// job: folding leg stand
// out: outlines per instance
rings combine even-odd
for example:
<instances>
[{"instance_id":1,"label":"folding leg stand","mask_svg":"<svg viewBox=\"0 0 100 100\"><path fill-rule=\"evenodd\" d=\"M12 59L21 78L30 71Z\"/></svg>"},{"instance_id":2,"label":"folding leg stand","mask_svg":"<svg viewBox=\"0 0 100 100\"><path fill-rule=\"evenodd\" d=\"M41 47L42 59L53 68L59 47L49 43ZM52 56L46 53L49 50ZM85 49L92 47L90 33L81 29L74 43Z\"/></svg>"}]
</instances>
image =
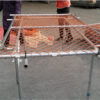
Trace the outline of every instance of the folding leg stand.
<instances>
[{"instance_id":1,"label":"folding leg stand","mask_svg":"<svg viewBox=\"0 0 100 100\"><path fill-rule=\"evenodd\" d=\"M22 100L22 92L20 78L19 70L20 62L20 58L15 58L15 62L16 76L16 81L18 86L18 90L19 100ZM91 60L90 66L89 79L88 83L87 96L87 100L89 100L91 95L90 90L91 92L91 86L93 73L94 61L94 59L95 55L92 55Z\"/></svg>"}]
</instances>

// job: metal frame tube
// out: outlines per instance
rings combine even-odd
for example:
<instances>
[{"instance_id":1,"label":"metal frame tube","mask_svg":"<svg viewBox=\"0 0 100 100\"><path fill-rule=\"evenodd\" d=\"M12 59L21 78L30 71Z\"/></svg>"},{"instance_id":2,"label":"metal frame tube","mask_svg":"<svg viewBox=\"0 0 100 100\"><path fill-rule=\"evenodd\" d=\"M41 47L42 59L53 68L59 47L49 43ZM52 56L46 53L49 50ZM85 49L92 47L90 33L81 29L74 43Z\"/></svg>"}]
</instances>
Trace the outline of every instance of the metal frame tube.
<instances>
[{"instance_id":1,"label":"metal frame tube","mask_svg":"<svg viewBox=\"0 0 100 100\"><path fill-rule=\"evenodd\" d=\"M2 42L2 46L4 46L4 44L7 38L10 33L11 28L14 22L14 18L13 18L11 23L9 27L5 36Z\"/></svg>"},{"instance_id":2,"label":"metal frame tube","mask_svg":"<svg viewBox=\"0 0 100 100\"><path fill-rule=\"evenodd\" d=\"M87 100L90 100L91 92L90 93L91 89L91 86L93 73L94 61L94 55L92 55L90 65L89 78L87 91Z\"/></svg>"},{"instance_id":3,"label":"metal frame tube","mask_svg":"<svg viewBox=\"0 0 100 100\"><path fill-rule=\"evenodd\" d=\"M21 87L20 76L19 72L20 60L19 58L15 58L15 63L16 75L16 80L18 87L18 92L19 100L22 100L22 95L21 92L22 94L21 89L22 91Z\"/></svg>"},{"instance_id":4,"label":"metal frame tube","mask_svg":"<svg viewBox=\"0 0 100 100\"><path fill-rule=\"evenodd\" d=\"M10 16L57 16L62 15L60 16L67 15L73 15L70 13L68 14L10 14Z\"/></svg>"}]
</instances>

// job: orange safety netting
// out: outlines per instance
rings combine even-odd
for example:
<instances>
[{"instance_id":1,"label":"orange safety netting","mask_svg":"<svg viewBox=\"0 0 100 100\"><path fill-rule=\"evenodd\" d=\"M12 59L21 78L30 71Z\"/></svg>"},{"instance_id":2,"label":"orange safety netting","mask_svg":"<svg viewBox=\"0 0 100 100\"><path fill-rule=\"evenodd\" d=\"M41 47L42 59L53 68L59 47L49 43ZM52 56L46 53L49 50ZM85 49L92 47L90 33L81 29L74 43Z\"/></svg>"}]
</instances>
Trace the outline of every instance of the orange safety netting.
<instances>
[{"instance_id":1,"label":"orange safety netting","mask_svg":"<svg viewBox=\"0 0 100 100\"><path fill-rule=\"evenodd\" d=\"M99 31L100 31L100 24L96 23L98 24L92 24L91 27Z\"/></svg>"},{"instance_id":2,"label":"orange safety netting","mask_svg":"<svg viewBox=\"0 0 100 100\"><path fill-rule=\"evenodd\" d=\"M85 35L92 43L98 47L100 47L100 28L99 30L96 26L94 30L94 27L88 27L86 31Z\"/></svg>"},{"instance_id":3,"label":"orange safety netting","mask_svg":"<svg viewBox=\"0 0 100 100\"><path fill-rule=\"evenodd\" d=\"M19 15L21 16L15 16L13 26L11 27L10 34L10 45L11 45L13 49L9 51L5 50L1 50L0 53L0 55L8 55L12 56L16 54L22 56L26 53L33 56L38 55L64 55L81 54L93 54L98 52L96 47L94 45L94 40L91 42L90 40L95 37L90 34L98 34L95 31L84 23L82 22L74 16L72 15L48 15L28 16L23 16ZM95 42L97 43L96 40ZM91 37L89 36L91 35ZM97 39L96 37L95 39ZM59 38L60 37L62 38Z\"/></svg>"},{"instance_id":4,"label":"orange safety netting","mask_svg":"<svg viewBox=\"0 0 100 100\"><path fill-rule=\"evenodd\" d=\"M98 47L100 47L100 24L96 23L98 24L91 24L89 29L88 27L86 34L85 34L91 42L92 42Z\"/></svg>"}]
</instances>

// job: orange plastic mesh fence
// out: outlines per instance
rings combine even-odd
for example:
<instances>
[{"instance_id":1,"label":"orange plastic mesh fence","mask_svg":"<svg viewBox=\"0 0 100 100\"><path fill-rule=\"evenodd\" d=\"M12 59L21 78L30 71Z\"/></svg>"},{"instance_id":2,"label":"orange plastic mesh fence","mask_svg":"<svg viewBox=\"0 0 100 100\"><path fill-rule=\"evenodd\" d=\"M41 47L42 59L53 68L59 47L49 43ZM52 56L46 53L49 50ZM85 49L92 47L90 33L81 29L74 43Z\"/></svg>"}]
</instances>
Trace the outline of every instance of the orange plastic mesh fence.
<instances>
[{"instance_id":1,"label":"orange plastic mesh fence","mask_svg":"<svg viewBox=\"0 0 100 100\"><path fill-rule=\"evenodd\" d=\"M79 25L83 24L81 25L85 24L79 20L74 16L69 14L70 15L54 15L44 16L46 15L42 16L41 15L35 16L17 16L15 17L15 21L14 26L19 26L21 23L22 28L24 26L28 27L26 26L54 26L69 25Z\"/></svg>"},{"instance_id":2,"label":"orange plastic mesh fence","mask_svg":"<svg viewBox=\"0 0 100 100\"><path fill-rule=\"evenodd\" d=\"M25 53L27 53L27 56L31 56L51 55L63 55L82 54L93 54L98 52L97 48L94 45L87 37L90 37L86 34L96 34L96 32L91 29L91 28L87 26L82 22L72 15L65 15L67 16L61 15L50 16L52 15L48 16L16 16L15 19L13 26L11 27L10 36L10 45L11 45L13 49L9 51L10 50L0 50L0 55L9 56L7 57L19 56L25 56ZM91 38L93 38L92 36ZM18 32L19 31L21 32Z\"/></svg>"},{"instance_id":3,"label":"orange plastic mesh fence","mask_svg":"<svg viewBox=\"0 0 100 100\"><path fill-rule=\"evenodd\" d=\"M99 32L100 30L100 24L98 23L96 24L92 24L91 27L98 30Z\"/></svg>"},{"instance_id":4,"label":"orange plastic mesh fence","mask_svg":"<svg viewBox=\"0 0 100 100\"><path fill-rule=\"evenodd\" d=\"M92 27L90 27L86 29L85 35L91 42L97 46L100 46L100 28L99 30L97 26L95 29Z\"/></svg>"}]
</instances>

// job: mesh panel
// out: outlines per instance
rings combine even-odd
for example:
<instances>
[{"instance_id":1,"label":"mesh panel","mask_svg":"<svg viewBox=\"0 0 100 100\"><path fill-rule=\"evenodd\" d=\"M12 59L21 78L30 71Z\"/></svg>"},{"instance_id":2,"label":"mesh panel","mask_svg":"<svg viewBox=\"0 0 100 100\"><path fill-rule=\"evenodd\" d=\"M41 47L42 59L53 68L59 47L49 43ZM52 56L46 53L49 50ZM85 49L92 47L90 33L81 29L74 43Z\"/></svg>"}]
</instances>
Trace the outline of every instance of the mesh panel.
<instances>
[{"instance_id":1,"label":"mesh panel","mask_svg":"<svg viewBox=\"0 0 100 100\"><path fill-rule=\"evenodd\" d=\"M85 35L86 37L98 47L100 47L100 24L92 24L92 26L91 24L89 28L87 28Z\"/></svg>"},{"instance_id":2,"label":"mesh panel","mask_svg":"<svg viewBox=\"0 0 100 100\"><path fill-rule=\"evenodd\" d=\"M19 26L20 22L21 24L21 26L27 26L25 27L30 26L59 26L59 22L61 27L61 25L79 25L84 24L84 23L80 21L75 17L72 15L54 15L56 16L52 15L46 16L45 15L43 16L39 15L41 16L16 16L15 19L14 26Z\"/></svg>"},{"instance_id":3,"label":"mesh panel","mask_svg":"<svg viewBox=\"0 0 100 100\"><path fill-rule=\"evenodd\" d=\"M95 25L91 25L91 27L98 30L99 32L100 28L100 24L93 24Z\"/></svg>"},{"instance_id":4,"label":"mesh panel","mask_svg":"<svg viewBox=\"0 0 100 100\"><path fill-rule=\"evenodd\" d=\"M50 16L41 15L39 16L17 16L15 17L13 26L11 27L10 34L10 45L11 45L13 49L9 51L8 50L4 50L0 51L0 55L16 56L17 55L24 56L26 52L28 54L26 55L32 56L39 55L64 55L81 54L85 54L96 53L98 52L94 45L91 41L88 40L89 36L86 34L95 34L96 32L91 29L91 28L87 26L82 22L72 15L54 15L56 16L48 15Z\"/></svg>"},{"instance_id":5,"label":"mesh panel","mask_svg":"<svg viewBox=\"0 0 100 100\"><path fill-rule=\"evenodd\" d=\"M100 45L100 31L95 30L92 28L87 28L85 34L86 37L92 42L96 45Z\"/></svg>"}]
</instances>

